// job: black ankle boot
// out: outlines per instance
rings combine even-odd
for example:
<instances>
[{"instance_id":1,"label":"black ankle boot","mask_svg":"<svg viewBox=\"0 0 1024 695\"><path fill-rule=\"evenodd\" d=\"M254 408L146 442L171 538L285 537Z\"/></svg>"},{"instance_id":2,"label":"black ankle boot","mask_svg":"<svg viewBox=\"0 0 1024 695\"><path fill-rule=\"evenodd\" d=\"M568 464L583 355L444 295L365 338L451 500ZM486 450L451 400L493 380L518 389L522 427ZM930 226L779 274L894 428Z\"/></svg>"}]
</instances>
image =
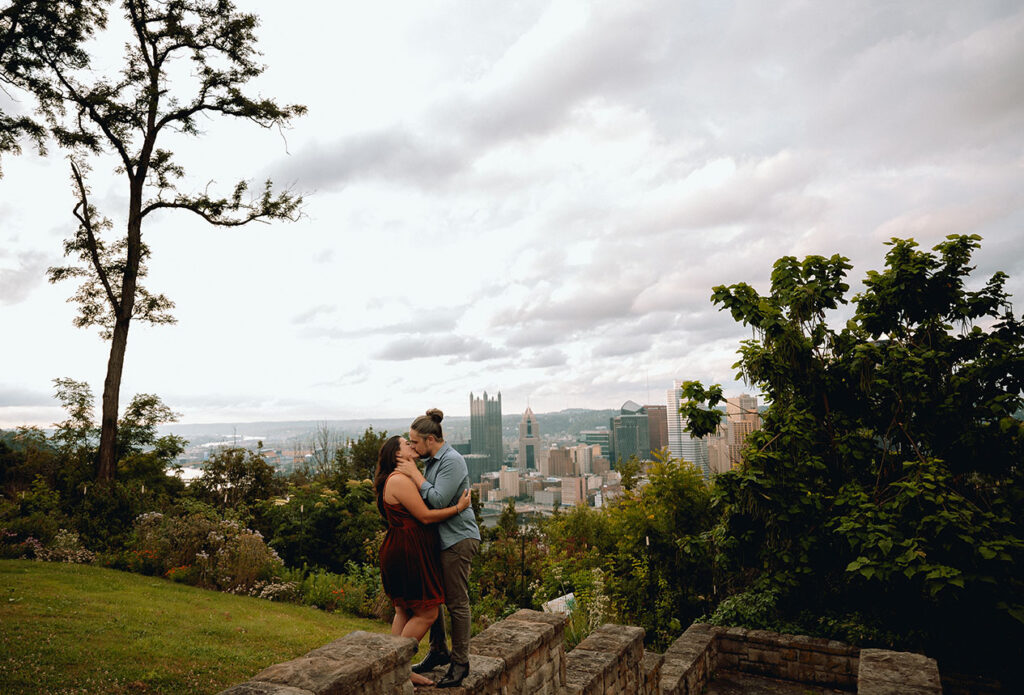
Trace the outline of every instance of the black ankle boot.
<instances>
[{"instance_id":1,"label":"black ankle boot","mask_svg":"<svg viewBox=\"0 0 1024 695\"><path fill-rule=\"evenodd\" d=\"M437 683L437 687L441 688L458 687L469 673L469 663L460 663L452 661L448 670L444 677Z\"/></svg>"},{"instance_id":2,"label":"black ankle boot","mask_svg":"<svg viewBox=\"0 0 1024 695\"><path fill-rule=\"evenodd\" d=\"M411 667L411 671L421 675L431 671L435 668L450 663L450 654L446 652L438 652L430 650L422 661L416 664Z\"/></svg>"}]
</instances>

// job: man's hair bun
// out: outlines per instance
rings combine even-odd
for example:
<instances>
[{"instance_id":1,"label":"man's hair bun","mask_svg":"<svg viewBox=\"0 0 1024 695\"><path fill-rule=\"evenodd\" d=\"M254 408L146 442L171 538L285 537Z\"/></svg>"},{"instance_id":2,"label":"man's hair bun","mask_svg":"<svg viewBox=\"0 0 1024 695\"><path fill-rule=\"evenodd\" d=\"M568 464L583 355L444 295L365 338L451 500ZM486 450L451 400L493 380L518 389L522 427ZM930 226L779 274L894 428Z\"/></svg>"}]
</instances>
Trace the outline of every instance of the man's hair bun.
<instances>
[{"instance_id":1,"label":"man's hair bun","mask_svg":"<svg viewBox=\"0 0 1024 695\"><path fill-rule=\"evenodd\" d=\"M436 423L440 424L442 421L444 416L442 411L436 408L432 408L426 411L426 416L427 416Z\"/></svg>"}]
</instances>

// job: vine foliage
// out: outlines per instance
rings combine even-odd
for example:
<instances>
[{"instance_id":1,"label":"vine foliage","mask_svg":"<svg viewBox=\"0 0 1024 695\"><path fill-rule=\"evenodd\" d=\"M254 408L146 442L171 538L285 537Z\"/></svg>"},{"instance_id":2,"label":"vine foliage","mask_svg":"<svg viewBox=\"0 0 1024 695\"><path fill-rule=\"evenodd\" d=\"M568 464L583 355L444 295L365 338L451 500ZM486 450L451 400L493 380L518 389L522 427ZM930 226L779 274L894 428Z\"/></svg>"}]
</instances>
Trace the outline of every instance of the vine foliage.
<instances>
[{"instance_id":1,"label":"vine foliage","mask_svg":"<svg viewBox=\"0 0 1024 695\"><path fill-rule=\"evenodd\" d=\"M716 502L723 516L712 534L717 580L735 598L726 605L734 621L737 606L758 606L749 622L828 635L863 644L876 643L923 651L952 665L975 670L981 663L1006 663L1007 651L1019 649L1024 621L1024 534L1021 527L1024 424L1021 420L1024 388L1024 326L1014 315L1004 286L1008 276L999 271L983 283L971 282L971 257L981 244L977 235L951 235L928 252L911 240L889 240L884 269L867 273L863 290L848 301L845 275L852 265L842 256L781 257L774 265L769 293L762 295L745 283L714 287L712 301L755 332L740 348L739 376L760 389L770 403L762 428L747 441L742 469L716 478ZM713 397L697 385L684 408L697 434L706 434Z\"/></svg>"}]
</instances>

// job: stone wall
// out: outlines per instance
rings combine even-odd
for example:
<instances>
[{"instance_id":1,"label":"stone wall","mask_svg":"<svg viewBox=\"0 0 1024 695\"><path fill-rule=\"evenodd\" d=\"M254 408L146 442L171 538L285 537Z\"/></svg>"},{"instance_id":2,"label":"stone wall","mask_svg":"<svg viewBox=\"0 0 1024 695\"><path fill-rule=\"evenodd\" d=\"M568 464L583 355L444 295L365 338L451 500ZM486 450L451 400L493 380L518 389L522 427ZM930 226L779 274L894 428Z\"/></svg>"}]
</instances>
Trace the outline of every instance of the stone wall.
<instances>
[{"instance_id":1,"label":"stone wall","mask_svg":"<svg viewBox=\"0 0 1024 695\"><path fill-rule=\"evenodd\" d=\"M730 628L717 634L717 656L716 667L810 684L854 691L858 681L859 648L835 641L825 639L740 628Z\"/></svg>"},{"instance_id":2,"label":"stone wall","mask_svg":"<svg viewBox=\"0 0 1024 695\"><path fill-rule=\"evenodd\" d=\"M527 610L520 610L504 620L489 627L470 640L470 674L463 682L464 692L485 695L559 695L566 678L566 656L563 643L565 615ZM419 688L416 692L429 693L432 688Z\"/></svg>"},{"instance_id":3,"label":"stone wall","mask_svg":"<svg viewBox=\"0 0 1024 695\"><path fill-rule=\"evenodd\" d=\"M470 673L460 690L416 689L415 693L474 693L482 695L697 695L713 680L716 671L736 671L870 695L942 695L937 662L922 655L860 648L833 641L766 631L693 624L662 655L644 651L642 628L608 624L599 628L567 654L563 648L564 615L521 610L473 637L470 643ZM356 631L296 659L266 668L249 681L223 691L220 695L411 695L410 661L418 646L413 639Z\"/></svg>"},{"instance_id":4,"label":"stone wall","mask_svg":"<svg viewBox=\"0 0 1024 695\"><path fill-rule=\"evenodd\" d=\"M663 695L696 695L713 679L715 671L733 671L855 692L861 695L942 695L937 663L924 655L875 649L863 649L832 640L741 628L725 628L695 623L665 651L659 691Z\"/></svg>"},{"instance_id":5,"label":"stone wall","mask_svg":"<svg viewBox=\"0 0 1024 695\"><path fill-rule=\"evenodd\" d=\"M643 647L644 629L636 627L606 624L594 631L567 654L566 676L564 694L569 695L657 695L657 675L660 671L661 655L645 654Z\"/></svg>"},{"instance_id":6,"label":"stone wall","mask_svg":"<svg viewBox=\"0 0 1024 695\"><path fill-rule=\"evenodd\" d=\"M411 657L416 653L418 643L414 639L361 631L354 631L301 657L271 666L256 674L251 680L222 691L221 695L412 695L414 690L410 680Z\"/></svg>"}]
</instances>

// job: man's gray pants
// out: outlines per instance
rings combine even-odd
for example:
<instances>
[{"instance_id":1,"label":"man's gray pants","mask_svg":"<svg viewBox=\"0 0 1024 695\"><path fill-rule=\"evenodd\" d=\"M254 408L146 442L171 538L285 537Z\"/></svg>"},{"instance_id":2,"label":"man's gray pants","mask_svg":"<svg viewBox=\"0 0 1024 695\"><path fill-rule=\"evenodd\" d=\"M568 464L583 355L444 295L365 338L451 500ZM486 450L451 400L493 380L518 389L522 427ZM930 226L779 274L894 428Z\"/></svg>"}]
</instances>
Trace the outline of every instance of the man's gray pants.
<instances>
[{"instance_id":1,"label":"man's gray pants","mask_svg":"<svg viewBox=\"0 0 1024 695\"><path fill-rule=\"evenodd\" d=\"M446 597L445 604L450 615L452 627L452 636L451 657L454 662L469 663L469 644L471 629L471 608L468 591L468 584L471 561L479 551L480 541L475 538L464 539L441 551L441 565ZM439 611L438 617L432 625L430 631L430 647L432 651L443 653L447 652L446 633L443 611Z\"/></svg>"}]
</instances>

